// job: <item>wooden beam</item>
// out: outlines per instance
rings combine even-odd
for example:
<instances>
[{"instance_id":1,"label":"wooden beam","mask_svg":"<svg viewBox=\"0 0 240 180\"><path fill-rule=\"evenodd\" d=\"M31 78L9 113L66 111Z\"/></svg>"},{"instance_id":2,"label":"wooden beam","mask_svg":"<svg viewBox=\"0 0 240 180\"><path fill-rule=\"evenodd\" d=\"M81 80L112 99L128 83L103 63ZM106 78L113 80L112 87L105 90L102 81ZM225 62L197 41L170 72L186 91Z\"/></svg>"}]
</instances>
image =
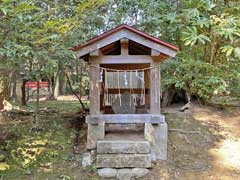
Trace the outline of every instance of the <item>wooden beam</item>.
<instances>
[{"instance_id":1,"label":"wooden beam","mask_svg":"<svg viewBox=\"0 0 240 180\"><path fill-rule=\"evenodd\" d=\"M110 55L108 56L101 56L91 59L90 62L97 64L148 64L152 62L152 58L150 56L144 55L114 55Z\"/></svg>"},{"instance_id":2,"label":"wooden beam","mask_svg":"<svg viewBox=\"0 0 240 180\"><path fill-rule=\"evenodd\" d=\"M150 63L148 64L102 64L99 66L112 69L117 70L133 70L146 68L150 67ZM109 72L111 72L110 70Z\"/></svg>"},{"instance_id":3,"label":"wooden beam","mask_svg":"<svg viewBox=\"0 0 240 180\"><path fill-rule=\"evenodd\" d=\"M143 90L139 88L131 88L133 89L127 88L116 89L114 88L109 88L108 90L108 94L119 94L119 90L122 95L124 92L129 92L129 94L131 90L131 94L141 94ZM149 93L149 89L146 88L145 91L146 95L147 94ZM100 93L103 94L103 92Z\"/></svg>"},{"instance_id":4,"label":"wooden beam","mask_svg":"<svg viewBox=\"0 0 240 180\"><path fill-rule=\"evenodd\" d=\"M89 55L95 57L95 56L99 56L101 54L100 49L96 49L98 50L95 50L89 53Z\"/></svg>"},{"instance_id":5,"label":"wooden beam","mask_svg":"<svg viewBox=\"0 0 240 180\"><path fill-rule=\"evenodd\" d=\"M154 68L150 70L150 113L153 114L160 114L160 109L161 101L160 103L161 90L160 73L160 67L158 68ZM151 64L152 67L156 67L160 65L160 62L153 61Z\"/></svg>"},{"instance_id":6,"label":"wooden beam","mask_svg":"<svg viewBox=\"0 0 240 180\"><path fill-rule=\"evenodd\" d=\"M88 54L93 51L97 49L101 48L119 40L125 38L129 40L131 40L138 43L150 48L158 51L169 56L174 57L175 57L177 51L160 44L154 42L139 35L135 33L125 29L122 30L117 32L110 35L105 38L98 41L83 48L78 51L77 51L76 55L77 57L81 57L84 55Z\"/></svg>"},{"instance_id":7,"label":"wooden beam","mask_svg":"<svg viewBox=\"0 0 240 180\"><path fill-rule=\"evenodd\" d=\"M129 53L129 43L128 39L124 38L125 39L121 39L121 55L128 55Z\"/></svg>"},{"instance_id":8,"label":"wooden beam","mask_svg":"<svg viewBox=\"0 0 240 180\"><path fill-rule=\"evenodd\" d=\"M108 45L121 39L124 38L125 35L124 31L121 31L117 32L113 34L112 34L105 38L98 41L83 48L78 51L77 50L76 56L79 57L80 57L89 53L90 52L103 47Z\"/></svg>"},{"instance_id":9,"label":"wooden beam","mask_svg":"<svg viewBox=\"0 0 240 180\"><path fill-rule=\"evenodd\" d=\"M159 56L151 56L153 61L159 62L163 62L164 60L168 58L169 57L161 53Z\"/></svg>"},{"instance_id":10,"label":"wooden beam","mask_svg":"<svg viewBox=\"0 0 240 180\"><path fill-rule=\"evenodd\" d=\"M116 42L110 44L106 46L101 48L101 51L103 55L119 55L121 54L120 41L116 41ZM117 54L112 54L115 53Z\"/></svg>"},{"instance_id":11,"label":"wooden beam","mask_svg":"<svg viewBox=\"0 0 240 180\"><path fill-rule=\"evenodd\" d=\"M142 45L133 41L130 41L129 44L129 51L132 51L128 53L134 53L132 54L137 53L140 55L151 55L151 49L148 47Z\"/></svg>"},{"instance_id":12,"label":"wooden beam","mask_svg":"<svg viewBox=\"0 0 240 180\"><path fill-rule=\"evenodd\" d=\"M151 50L151 56L159 56L161 53L159 51L152 49Z\"/></svg>"},{"instance_id":13,"label":"wooden beam","mask_svg":"<svg viewBox=\"0 0 240 180\"><path fill-rule=\"evenodd\" d=\"M99 68L95 68L100 66L98 65L100 64L90 64L95 66L90 66L90 89L89 87L90 93L90 114L92 115L101 113L100 112L100 86L98 80L99 82Z\"/></svg>"},{"instance_id":14,"label":"wooden beam","mask_svg":"<svg viewBox=\"0 0 240 180\"><path fill-rule=\"evenodd\" d=\"M162 45L151 41L137 34L130 31L126 30L125 35L126 38L133 41L143 45L150 48L158 51L167 55L171 57L175 57L177 51L174 50Z\"/></svg>"}]
</instances>

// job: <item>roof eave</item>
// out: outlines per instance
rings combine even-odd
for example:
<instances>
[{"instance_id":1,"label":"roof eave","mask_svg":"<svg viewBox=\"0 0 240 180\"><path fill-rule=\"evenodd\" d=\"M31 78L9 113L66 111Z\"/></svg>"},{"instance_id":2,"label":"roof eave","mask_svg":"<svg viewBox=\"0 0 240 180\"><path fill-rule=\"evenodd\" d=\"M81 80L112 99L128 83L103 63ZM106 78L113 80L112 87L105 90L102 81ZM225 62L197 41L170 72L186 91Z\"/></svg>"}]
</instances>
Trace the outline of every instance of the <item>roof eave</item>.
<instances>
[{"instance_id":1,"label":"roof eave","mask_svg":"<svg viewBox=\"0 0 240 180\"><path fill-rule=\"evenodd\" d=\"M96 36L82 44L75 46L69 49L75 51L81 50L80 49L92 44L110 35L123 29L126 29L144 37L156 43L160 44L169 48L176 51L179 51L179 48L169 43L163 41L158 38L155 37L145 33L139 30L127 25L123 24L100 35Z\"/></svg>"}]
</instances>

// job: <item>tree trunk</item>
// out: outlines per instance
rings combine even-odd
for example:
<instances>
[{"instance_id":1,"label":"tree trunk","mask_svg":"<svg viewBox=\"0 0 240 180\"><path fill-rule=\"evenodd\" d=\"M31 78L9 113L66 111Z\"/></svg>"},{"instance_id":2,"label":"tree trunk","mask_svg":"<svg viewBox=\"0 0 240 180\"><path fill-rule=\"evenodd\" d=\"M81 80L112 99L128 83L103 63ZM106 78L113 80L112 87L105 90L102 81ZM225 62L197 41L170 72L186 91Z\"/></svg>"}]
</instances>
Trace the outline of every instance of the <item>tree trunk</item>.
<instances>
[{"instance_id":1,"label":"tree trunk","mask_svg":"<svg viewBox=\"0 0 240 180\"><path fill-rule=\"evenodd\" d=\"M17 99L17 77L16 72L13 72L12 75L10 83L11 84L10 89L10 96L12 101L16 101Z\"/></svg>"},{"instance_id":2,"label":"tree trunk","mask_svg":"<svg viewBox=\"0 0 240 180\"><path fill-rule=\"evenodd\" d=\"M25 79L22 80L21 93L22 91L21 103L24 107L25 106L27 105L26 100L26 90L25 86L27 82L27 80Z\"/></svg>"},{"instance_id":3,"label":"tree trunk","mask_svg":"<svg viewBox=\"0 0 240 180\"><path fill-rule=\"evenodd\" d=\"M62 75L63 77L61 78L63 78L61 82L58 84L60 84L59 91L60 95L65 95L66 93L67 79L64 73Z\"/></svg>"},{"instance_id":4,"label":"tree trunk","mask_svg":"<svg viewBox=\"0 0 240 180\"><path fill-rule=\"evenodd\" d=\"M180 110L181 112L185 112L184 111L191 108L191 94L187 91L186 90L186 96L187 102Z\"/></svg>"},{"instance_id":5,"label":"tree trunk","mask_svg":"<svg viewBox=\"0 0 240 180\"><path fill-rule=\"evenodd\" d=\"M4 99L8 99L8 83L7 78L4 73L0 72L0 110L2 110L4 108L3 103Z\"/></svg>"},{"instance_id":6,"label":"tree trunk","mask_svg":"<svg viewBox=\"0 0 240 180\"><path fill-rule=\"evenodd\" d=\"M57 73L56 76L54 86L55 84L54 89L54 99L58 99L57 98L59 95L59 73Z\"/></svg>"},{"instance_id":7,"label":"tree trunk","mask_svg":"<svg viewBox=\"0 0 240 180\"><path fill-rule=\"evenodd\" d=\"M211 43L211 51L210 54L211 52L210 57L209 63L211 64L214 64L216 49L216 43L215 39L216 41L215 36L213 36Z\"/></svg>"},{"instance_id":8,"label":"tree trunk","mask_svg":"<svg viewBox=\"0 0 240 180\"><path fill-rule=\"evenodd\" d=\"M164 91L162 99L163 99L162 103L162 107L166 107L170 105L172 101L174 95L176 91L174 85L171 85L171 86L167 88L168 89Z\"/></svg>"},{"instance_id":9,"label":"tree trunk","mask_svg":"<svg viewBox=\"0 0 240 180\"><path fill-rule=\"evenodd\" d=\"M65 73L69 86L72 93L76 96L80 103L83 110L86 111L87 111L87 109L81 99L78 94L74 92L70 79L67 73Z\"/></svg>"},{"instance_id":10,"label":"tree trunk","mask_svg":"<svg viewBox=\"0 0 240 180\"><path fill-rule=\"evenodd\" d=\"M39 71L36 78L37 82L37 95L36 100L35 115L35 127L38 128L39 124L39 106L40 92L40 76Z\"/></svg>"},{"instance_id":11,"label":"tree trunk","mask_svg":"<svg viewBox=\"0 0 240 180\"><path fill-rule=\"evenodd\" d=\"M56 77L51 78L53 79L51 81L50 79L52 86L50 90L50 94L47 99L50 100L56 100L59 94L59 72L57 72L55 76Z\"/></svg>"},{"instance_id":12,"label":"tree trunk","mask_svg":"<svg viewBox=\"0 0 240 180\"><path fill-rule=\"evenodd\" d=\"M11 93L12 91L11 95L11 99L14 101L18 100L17 99L17 95L16 91L17 85L17 81L15 77L13 80L12 90Z\"/></svg>"}]
</instances>

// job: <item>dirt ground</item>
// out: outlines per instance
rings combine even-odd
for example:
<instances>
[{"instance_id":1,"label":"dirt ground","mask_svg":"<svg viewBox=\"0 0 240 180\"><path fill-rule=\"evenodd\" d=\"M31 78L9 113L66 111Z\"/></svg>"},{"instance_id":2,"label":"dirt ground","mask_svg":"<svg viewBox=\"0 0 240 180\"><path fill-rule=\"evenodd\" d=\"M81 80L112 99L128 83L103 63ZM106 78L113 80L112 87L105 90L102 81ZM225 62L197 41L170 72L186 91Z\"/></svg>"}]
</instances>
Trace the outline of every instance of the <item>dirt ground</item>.
<instances>
[{"instance_id":1,"label":"dirt ground","mask_svg":"<svg viewBox=\"0 0 240 180\"><path fill-rule=\"evenodd\" d=\"M169 125L168 158L167 162L160 162L153 169L150 175L143 180L172 179L182 179L186 180L190 179L199 180L205 179L230 180L230 179L235 180L240 179L240 155L239 157L240 150L240 108L217 109L212 107L200 106L195 106L189 111L184 113L176 111L179 108L171 108L165 109L166 118ZM181 129L187 132L181 133L175 129Z\"/></svg>"},{"instance_id":2,"label":"dirt ground","mask_svg":"<svg viewBox=\"0 0 240 180\"><path fill-rule=\"evenodd\" d=\"M178 105L163 109L169 128L168 153L168 160L159 162L152 168L148 176L139 180L170 180L174 179L187 180L203 180L213 179L226 180L240 180L240 108L232 108L222 109L206 106L194 105L191 110L184 112L178 112L181 105ZM92 167L85 169L81 167L81 162L82 154L85 150L86 136L86 124L81 129L79 135L73 125L80 122L78 118L71 118L73 111L77 111L79 104L72 101L66 101L46 102L45 106L51 106L59 108L57 116L44 116L44 118L53 118L55 121L47 121L45 125L46 132L40 132L41 137L48 132L47 127L56 129L51 130L51 141L64 141L63 138L69 132L71 136L66 137L67 142L62 142L62 146L66 146L64 151L51 146L56 152L60 154L56 159L46 159L52 162L50 166L44 166L41 164L35 163L26 169L21 168L11 163L9 173L0 171L0 180L61 180L100 180L96 173L96 169L94 165ZM24 123L18 123L19 130ZM11 171L11 166L16 167L15 171ZM76 144L76 136L79 141ZM78 135L73 137L74 132ZM60 140L58 134L62 135ZM12 161L9 155L10 164ZM21 135L22 139L26 135ZM44 159L44 164L48 163ZM73 145L75 142L76 146Z\"/></svg>"}]
</instances>

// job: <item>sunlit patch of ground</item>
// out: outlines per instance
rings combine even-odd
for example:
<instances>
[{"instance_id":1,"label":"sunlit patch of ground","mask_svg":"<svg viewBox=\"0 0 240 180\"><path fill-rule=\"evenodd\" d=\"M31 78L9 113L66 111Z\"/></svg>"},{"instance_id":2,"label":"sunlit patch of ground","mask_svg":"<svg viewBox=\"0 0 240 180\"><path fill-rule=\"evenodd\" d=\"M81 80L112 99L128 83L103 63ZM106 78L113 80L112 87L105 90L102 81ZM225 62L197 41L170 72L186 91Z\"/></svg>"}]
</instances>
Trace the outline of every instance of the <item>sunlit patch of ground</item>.
<instances>
[{"instance_id":1,"label":"sunlit patch of ground","mask_svg":"<svg viewBox=\"0 0 240 180\"><path fill-rule=\"evenodd\" d=\"M240 179L240 155L239 157L240 149L240 112L238 108L228 109L221 109L205 106L193 105L192 109L183 113L178 111L182 106L174 106L170 108L164 109L169 128L177 129L181 129L187 132L195 131L199 131L199 134L183 133L169 131L168 150L168 160L157 164L152 170L150 175L143 180L171 179L190 180L236 180Z\"/></svg>"},{"instance_id":2,"label":"sunlit patch of ground","mask_svg":"<svg viewBox=\"0 0 240 180\"><path fill-rule=\"evenodd\" d=\"M214 141L214 146L207 150L212 157L211 165L212 163L212 170L209 172L218 176L222 175L220 179L236 179L240 179L240 155L239 157L240 149L240 112L238 108L228 109L221 110L210 107L199 107L193 110L193 118L203 124L207 125L211 133L215 135L220 137L218 141Z\"/></svg>"},{"instance_id":3,"label":"sunlit patch of ground","mask_svg":"<svg viewBox=\"0 0 240 180\"><path fill-rule=\"evenodd\" d=\"M160 162L154 165L148 176L138 180L141 180L192 180L240 180L240 109L225 109L225 110L202 106L195 106L189 111L184 112L179 112L180 107L170 107L165 113L169 129L181 129L187 132L196 131L200 133L182 133L170 130L168 136L168 160ZM58 101L44 101L40 103L40 109L45 107L58 110L50 116L42 115L45 128L43 132L38 133L45 135L47 130L52 131L51 141L65 142L65 146L71 148L63 152L62 148L56 149L59 155L53 158L57 158L55 162L47 161L43 164L39 163L32 167L23 171L15 171L4 175L4 180L19 180L19 176L25 177L25 179L34 180L59 180L70 177L73 180L97 180L101 179L96 174L96 168L93 166L90 168L85 169L81 167L81 162L82 154L85 150L86 136L86 125L80 132L80 144L78 153L72 150L74 138L69 136L65 131L70 131L66 125L69 120L73 118L79 110L79 102L72 97L65 96ZM23 124L18 124L16 134L30 134L29 130L25 132L21 130L26 128ZM34 102L29 102L29 107L25 107L30 110L34 109ZM56 148L57 146L48 143L45 148ZM14 162L9 162L11 171ZM52 121L44 121L50 117ZM12 159L10 155L6 162ZM61 153L64 158L59 158ZM14 138L21 138L17 136ZM26 136L20 136L23 138ZM12 143L17 144L13 141Z\"/></svg>"},{"instance_id":4,"label":"sunlit patch of ground","mask_svg":"<svg viewBox=\"0 0 240 180\"><path fill-rule=\"evenodd\" d=\"M70 95L62 95L64 96L60 96L56 99L59 101L67 101L65 100L70 101L77 101L78 100L76 96ZM86 101L88 99L87 96L83 96L82 98L81 96L81 100Z\"/></svg>"},{"instance_id":5,"label":"sunlit patch of ground","mask_svg":"<svg viewBox=\"0 0 240 180\"><path fill-rule=\"evenodd\" d=\"M239 157L240 149L240 141L238 141L227 139L228 140L224 140L218 148L211 149L209 152L215 157L215 164L219 166L225 167L231 169L239 170L240 172L240 155Z\"/></svg>"}]
</instances>

